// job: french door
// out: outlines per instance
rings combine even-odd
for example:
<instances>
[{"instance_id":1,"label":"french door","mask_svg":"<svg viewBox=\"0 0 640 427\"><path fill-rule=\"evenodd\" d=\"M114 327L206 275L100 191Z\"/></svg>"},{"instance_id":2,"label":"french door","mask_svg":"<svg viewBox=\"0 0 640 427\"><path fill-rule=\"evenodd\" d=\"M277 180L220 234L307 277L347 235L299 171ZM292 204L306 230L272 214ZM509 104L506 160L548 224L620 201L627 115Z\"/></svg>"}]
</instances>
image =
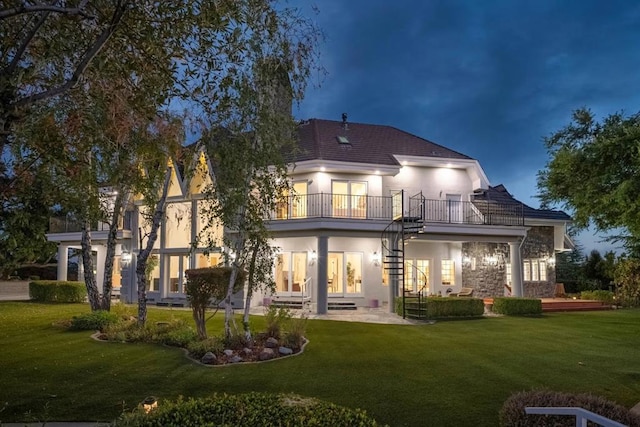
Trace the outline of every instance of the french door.
<instances>
[{"instance_id":1,"label":"french door","mask_svg":"<svg viewBox=\"0 0 640 427\"><path fill-rule=\"evenodd\" d=\"M301 296L304 289L305 280L307 275L307 252L284 252L277 255L275 280L276 284L276 292L278 296Z\"/></svg>"}]
</instances>

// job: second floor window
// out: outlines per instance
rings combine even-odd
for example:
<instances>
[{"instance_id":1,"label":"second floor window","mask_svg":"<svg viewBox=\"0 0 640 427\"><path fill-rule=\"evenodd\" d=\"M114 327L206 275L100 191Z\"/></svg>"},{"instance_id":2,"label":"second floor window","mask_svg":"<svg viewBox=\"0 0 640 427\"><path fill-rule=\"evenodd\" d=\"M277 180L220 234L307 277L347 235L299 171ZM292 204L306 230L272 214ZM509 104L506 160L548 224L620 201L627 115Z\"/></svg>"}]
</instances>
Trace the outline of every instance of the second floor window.
<instances>
[{"instance_id":1,"label":"second floor window","mask_svg":"<svg viewBox=\"0 0 640 427\"><path fill-rule=\"evenodd\" d=\"M332 216L336 217L357 218L367 218L367 183L363 181L340 181L336 180L332 182Z\"/></svg>"}]
</instances>

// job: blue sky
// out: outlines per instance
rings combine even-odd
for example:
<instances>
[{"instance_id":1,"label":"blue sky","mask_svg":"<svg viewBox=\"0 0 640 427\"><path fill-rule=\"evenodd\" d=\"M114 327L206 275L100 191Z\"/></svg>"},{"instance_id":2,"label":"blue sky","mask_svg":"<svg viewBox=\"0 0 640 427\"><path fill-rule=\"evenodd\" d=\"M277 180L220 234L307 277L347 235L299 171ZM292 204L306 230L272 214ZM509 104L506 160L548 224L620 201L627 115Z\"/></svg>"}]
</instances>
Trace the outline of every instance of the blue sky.
<instances>
[{"instance_id":1,"label":"blue sky","mask_svg":"<svg viewBox=\"0 0 640 427\"><path fill-rule=\"evenodd\" d=\"M347 112L350 121L390 125L415 134L478 159L493 185L503 183L517 199L538 208L536 173L545 166L547 155L541 139L569 123L572 110L587 106L600 117L618 111L633 113L640 111L640 2L628 0L546 0L530 1L508 0L395 0L323 0L315 3L320 13L314 14L307 0L290 1L290 5L301 6L304 14L315 20L325 33L321 61L329 74L321 80L314 79L305 99L293 113L299 118L340 119L341 113ZM586 251L595 248L603 251L613 248L589 230L578 238Z\"/></svg>"}]
</instances>

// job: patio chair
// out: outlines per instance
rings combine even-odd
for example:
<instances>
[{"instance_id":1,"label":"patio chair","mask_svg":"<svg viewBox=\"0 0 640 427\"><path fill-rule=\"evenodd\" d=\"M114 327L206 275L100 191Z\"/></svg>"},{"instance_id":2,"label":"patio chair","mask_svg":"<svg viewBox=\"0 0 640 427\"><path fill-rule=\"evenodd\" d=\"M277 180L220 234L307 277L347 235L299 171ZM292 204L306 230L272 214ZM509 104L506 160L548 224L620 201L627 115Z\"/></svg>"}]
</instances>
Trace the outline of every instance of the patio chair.
<instances>
[{"instance_id":1,"label":"patio chair","mask_svg":"<svg viewBox=\"0 0 640 427\"><path fill-rule=\"evenodd\" d=\"M451 293L450 296L463 297L471 297L473 294L473 288L465 287L463 287L460 292L456 293Z\"/></svg>"}]
</instances>

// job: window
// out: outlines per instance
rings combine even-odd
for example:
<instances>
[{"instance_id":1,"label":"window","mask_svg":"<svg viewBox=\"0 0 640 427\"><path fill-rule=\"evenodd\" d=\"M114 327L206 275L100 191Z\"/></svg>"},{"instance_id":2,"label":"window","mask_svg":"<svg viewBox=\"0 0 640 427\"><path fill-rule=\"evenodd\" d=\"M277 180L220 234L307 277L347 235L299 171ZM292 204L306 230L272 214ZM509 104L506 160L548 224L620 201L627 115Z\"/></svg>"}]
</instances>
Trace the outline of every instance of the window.
<instances>
[{"instance_id":1,"label":"window","mask_svg":"<svg viewBox=\"0 0 640 427\"><path fill-rule=\"evenodd\" d=\"M367 183L354 181L332 181L332 213L334 217L361 218L366 218L367 202Z\"/></svg>"},{"instance_id":2,"label":"window","mask_svg":"<svg viewBox=\"0 0 640 427\"><path fill-rule=\"evenodd\" d=\"M307 181L301 181L297 182L294 182L290 191L284 191L276 206L276 219L305 218L307 215L307 205L308 183Z\"/></svg>"},{"instance_id":3,"label":"window","mask_svg":"<svg viewBox=\"0 0 640 427\"><path fill-rule=\"evenodd\" d=\"M540 281L547 281L547 265L545 260L540 260L539 263L539 277Z\"/></svg>"},{"instance_id":4,"label":"window","mask_svg":"<svg viewBox=\"0 0 640 427\"><path fill-rule=\"evenodd\" d=\"M441 260L441 280L443 285L453 285L455 281L455 277L454 260Z\"/></svg>"},{"instance_id":5,"label":"window","mask_svg":"<svg viewBox=\"0 0 640 427\"><path fill-rule=\"evenodd\" d=\"M507 284L510 286L512 285L512 267L510 263L507 263L506 266L506 277L505 279Z\"/></svg>"},{"instance_id":6,"label":"window","mask_svg":"<svg viewBox=\"0 0 640 427\"><path fill-rule=\"evenodd\" d=\"M191 203L171 203L166 206L166 219L165 226L166 234L165 247L170 248L189 248L191 244Z\"/></svg>"},{"instance_id":7,"label":"window","mask_svg":"<svg viewBox=\"0 0 640 427\"><path fill-rule=\"evenodd\" d=\"M548 278L547 273L547 263L545 259L524 259L523 262L524 272L523 276L524 281L540 282L547 281Z\"/></svg>"}]
</instances>

